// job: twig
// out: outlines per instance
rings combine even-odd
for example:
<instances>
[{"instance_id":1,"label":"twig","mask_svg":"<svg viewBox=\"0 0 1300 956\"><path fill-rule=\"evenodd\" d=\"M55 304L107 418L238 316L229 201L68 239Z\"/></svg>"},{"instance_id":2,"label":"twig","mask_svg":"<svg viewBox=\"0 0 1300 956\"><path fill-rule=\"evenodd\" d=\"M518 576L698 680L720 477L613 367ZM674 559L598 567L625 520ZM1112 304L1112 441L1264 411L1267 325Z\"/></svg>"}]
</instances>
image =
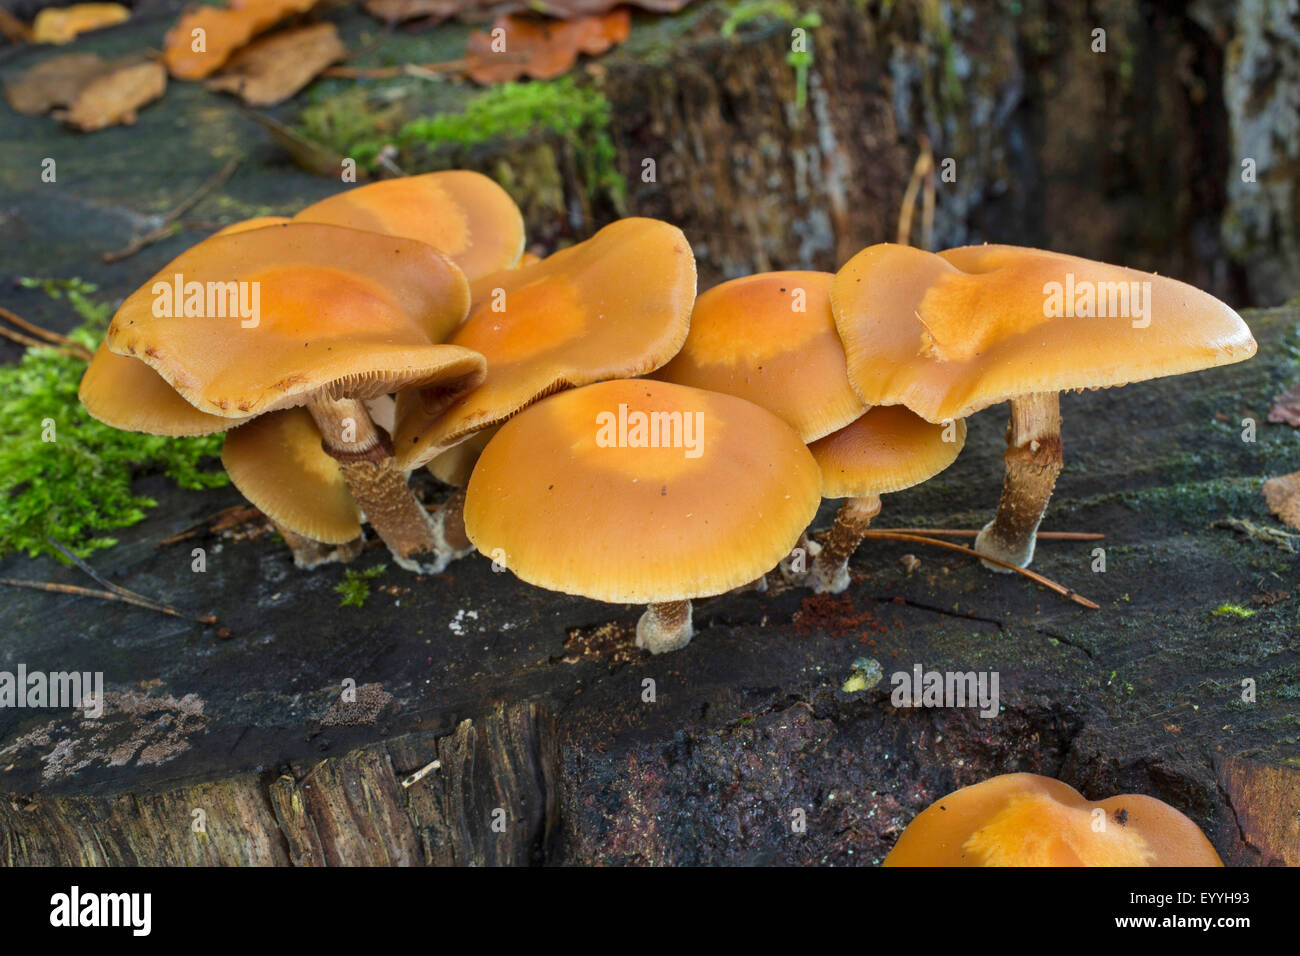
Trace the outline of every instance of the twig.
<instances>
[{"instance_id":1,"label":"twig","mask_svg":"<svg viewBox=\"0 0 1300 956\"><path fill-rule=\"evenodd\" d=\"M116 593L112 591L101 591L72 585L8 578L0 578L0 585L38 590L47 592L90 597L129 604L203 624L217 624L216 616L191 617L167 606L154 603L149 600Z\"/></svg>"},{"instance_id":2,"label":"twig","mask_svg":"<svg viewBox=\"0 0 1300 956\"><path fill-rule=\"evenodd\" d=\"M133 240L120 250L102 253L103 262L110 263L117 262L134 254L142 249L171 235L176 221L209 194L221 186L233 173L243 160L242 155L232 159L216 174L165 216L158 227Z\"/></svg>"},{"instance_id":3,"label":"twig","mask_svg":"<svg viewBox=\"0 0 1300 956\"><path fill-rule=\"evenodd\" d=\"M216 622L214 617L210 621L206 619L192 618L160 600L143 595L107 580L83 560L58 541L47 535L45 539L78 568L100 585L124 599L143 606L147 606L162 613L207 623Z\"/></svg>"},{"instance_id":4,"label":"twig","mask_svg":"<svg viewBox=\"0 0 1300 956\"><path fill-rule=\"evenodd\" d=\"M883 528L874 530L894 533L969 538L977 537L980 532L978 529L911 528ZM1086 541L1103 540L1106 535L1098 533L1070 532L1056 532L1040 531L1035 535L1040 540Z\"/></svg>"},{"instance_id":5,"label":"twig","mask_svg":"<svg viewBox=\"0 0 1300 956\"><path fill-rule=\"evenodd\" d=\"M362 67L334 66L326 69L319 75L327 77L359 79L384 79L402 76L427 77L444 73L464 72L468 67L468 61L464 59L427 64L408 64L385 67Z\"/></svg>"},{"instance_id":6,"label":"twig","mask_svg":"<svg viewBox=\"0 0 1300 956\"><path fill-rule=\"evenodd\" d=\"M158 542L155 547L167 546L196 536L206 528L212 531L219 531L242 524L249 523L264 517L258 509L249 505L234 505L221 510L182 529L173 535Z\"/></svg>"},{"instance_id":7,"label":"twig","mask_svg":"<svg viewBox=\"0 0 1300 956\"><path fill-rule=\"evenodd\" d=\"M52 347L61 352L88 361L93 357L92 353L82 345L69 337L43 328L22 318L8 309L0 307L0 318L30 334L25 334L0 327L0 335L28 347Z\"/></svg>"},{"instance_id":8,"label":"twig","mask_svg":"<svg viewBox=\"0 0 1300 956\"><path fill-rule=\"evenodd\" d=\"M901 204L897 236L897 242L901 245L911 245L912 222L918 193L922 185L933 173L933 158L928 139L923 134L920 138L921 150L916 161ZM923 220L923 247L928 249L930 237L926 233L928 229L932 231L933 217L933 182L931 177L926 198L927 209L923 211L923 217L929 217L928 226Z\"/></svg>"},{"instance_id":9,"label":"twig","mask_svg":"<svg viewBox=\"0 0 1300 956\"><path fill-rule=\"evenodd\" d=\"M999 565L1028 578L1085 607L1096 610L1100 609L1098 605L1074 591L1061 585L1042 575L994 557L982 554L970 548L949 542L917 535L896 533L888 531L867 529L864 536L878 539L904 541L930 545L955 551Z\"/></svg>"}]
</instances>

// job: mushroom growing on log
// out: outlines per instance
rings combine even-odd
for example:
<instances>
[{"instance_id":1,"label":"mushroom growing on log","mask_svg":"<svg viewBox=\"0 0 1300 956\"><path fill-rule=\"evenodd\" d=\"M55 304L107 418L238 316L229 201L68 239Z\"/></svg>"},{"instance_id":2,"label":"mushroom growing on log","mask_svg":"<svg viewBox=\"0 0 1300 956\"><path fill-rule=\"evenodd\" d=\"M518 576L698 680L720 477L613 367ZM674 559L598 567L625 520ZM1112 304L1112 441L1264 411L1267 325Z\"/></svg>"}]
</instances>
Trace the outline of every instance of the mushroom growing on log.
<instances>
[{"instance_id":1,"label":"mushroom growing on log","mask_svg":"<svg viewBox=\"0 0 1300 956\"><path fill-rule=\"evenodd\" d=\"M971 246L935 254L900 245L878 244L860 251L836 275L831 290L832 310L846 351L849 377L856 392L868 405L903 404L932 423L955 421L1003 400L1011 403L1005 483L997 514L978 536L975 550L1024 568L1031 562L1038 529L1062 465L1058 392L1112 386L1210 368L1251 358L1257 345L1238 313L1210 295L1177 280L1053 252L1009 246Z\"/></svg>"},{"instance_id":2,"label":"mushroom growing on log","mask_svg":"<svg viewBox=\"0 0 1300 956\"><path fill-rule=\"evenodd\" d=\"M965 867L989 866L1052 867L1222 867L1221 859L1200 829L1181 812L1157 799L1145 795L1123 794L1092 803L1062 781L1030 773L1013 773L994 777L941 798L911 821L882 865L889 866Z\"/></svg>"},{"instance_id":3,"label":"mushroom growing on log","mask_svg":"<svg viewBox=\"0 0 1300 956\"><path fill-rule=\"evenodd\" d=\"M469 481L464 512L467 535L479 551L532 585L612 603L649 604L637 627L637 644L655 654L683 648L693 636L691 599L728 592L763 575L785 556L813 517L821 498L820 473L805 445L788 425L761 407L731 396L650 380L620 380L591 385L546 398L505 423L483 451Z\"/></svg>"},{"instance_id":4,"label":"mushroom growing on log","mask_svg":"<svg viewBox=\"0 0 1300 956\"><path fill-rule=\"evenodd\" d=\"M308 407L328 453L338 461L351 495L401 566L420 571L439 569L446 559L438 553L428 517L393 460L388 436L375 427L363 401L406 386L439 383L448 397L473 386L483 377L483 357L466 349L439 343L468 311L469 291L464 275L445 256L422 242L330 225L291 223L214 236L183 254L128 298L111 322L104 342L111 351L143 360L195 408L215 416L240 420L296 406Z\"/></svg>"}]
</instances>

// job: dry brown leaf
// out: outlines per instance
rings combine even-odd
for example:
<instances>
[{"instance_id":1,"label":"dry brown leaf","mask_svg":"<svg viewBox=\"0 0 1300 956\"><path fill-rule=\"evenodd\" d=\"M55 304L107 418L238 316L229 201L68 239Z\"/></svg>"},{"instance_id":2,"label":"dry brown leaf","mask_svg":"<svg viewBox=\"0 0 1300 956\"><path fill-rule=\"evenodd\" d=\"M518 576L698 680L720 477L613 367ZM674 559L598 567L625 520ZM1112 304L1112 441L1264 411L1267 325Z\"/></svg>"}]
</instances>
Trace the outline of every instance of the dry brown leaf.
<instances>
[{"instance_id":1,"label":"dry brown leaf","mask_svg":"<svg viewBox=\"0 0 1300 956\"><path fill-rule=\"evenodd\" d=\"M1273 405L1268 414L1268 421L1274 423L1282 423L1295 427L1300 427L1300 384L1293 387L1283 394L1275 398Z\"/></svg>"},{"instance_id":2,"label":"dry brown leaf","mask_svg":"<svg viewBox=\"0 0 1300 956\"><path fill-rule=\"evenodd\" d=\"M256 41L233 56L222 74L208 81L207 88L233 93L249 105L265 107L277 104L293 96L328 66L342 58L347 52L333 23L322 23L311 26L279 32Z\"/></svg>"},{"instance_id":3,"label":"dry brown leaf","mask_svg":"<svg viewBox=\"0 0 1300 956\"><path fill-rule=\"evenodd\" d=\"M67 110L54 113L57 118L83 131L89 132L120 124L130 125L135 122L138 108L164 95L167 80L166 71L161 64L152 60L121 65L91 80L78 94Z\"/></svg>"},{"instance_id":4,"label":"dry brown leaf","mask_svg":"<svg viewBox=\"0 0 1300 956\"><path fill-rule=\"evenodd\" d=\"M0 36L3 36L12 43L16 44L33 42L32 30L27 24L20 20L4 9L0 7Z\"/></svg>"},{"instance_id":5,"label":"dry brown leaf","mask_svg":"<svg viewBox=\"0 0 1300 956\"><path fill-rule=\"evenodd\" d=\"M469 38L466 59L466 74L476 82L486 84L510 82L524 76L540 79L552 79L572 70L580 53L599 54L626 40L630 32L630 13L624 8L609 13L572 20L542 20L512 16L497 18L490 32L475 31ZM499 29L504 30L504 48L495 50L493 34Z\"/></svg>"},{"instance_id":6,"label":"dry brown leaf","mask_svg":"<svg viewBox=\"0 0 1300 956\"><path fill-rule=\"evenodd\" d=\"M17 77L5 83L4 94L6 101L16 112L26 115L37 115L45 113L57 106L66 106L73 102L77 94L94 77L107 71L111 66L94 53L71 53L52 57L29 69Z\"/></svg>"},{"instance_id":7,"label":"dry brown leaf","mask_svg":"<svg viewBox=\"0 0 1300 956\"><path fill-rule=\"evenodd\" d=\"M171 74L178 79L195 80L205 78L220 69L236 51L249 43L253 37L289 17L309 10L318 0L234 0L229 8L205 6L188 9L164 38L164 59Z\"/></svg>"},{"instance_id":8,"label":"dry brown leaf","mask_svg":"<svg viewBox=\"0 0 1300 956\"><path fill-rule=\"evenodd\" d=\"M1300 530L1300 471L1292 474L1269 479L1263 483L1262 490L1270 511L1290 527Z\"/></svg>"},{"instance_id":9,"label":"dry brown leaf","mask_svg":"<svg viewBox=\"0 0 1300 956\"><path fill-rule=\"evenodd\" d=\"M113 3L87 3L59 8L49 7L42 10L36 15L32 28L32 42L60 45L70 42L79 34L119 24L130 18L130 10L121 4Z\"/></svg>"}]
</instances>

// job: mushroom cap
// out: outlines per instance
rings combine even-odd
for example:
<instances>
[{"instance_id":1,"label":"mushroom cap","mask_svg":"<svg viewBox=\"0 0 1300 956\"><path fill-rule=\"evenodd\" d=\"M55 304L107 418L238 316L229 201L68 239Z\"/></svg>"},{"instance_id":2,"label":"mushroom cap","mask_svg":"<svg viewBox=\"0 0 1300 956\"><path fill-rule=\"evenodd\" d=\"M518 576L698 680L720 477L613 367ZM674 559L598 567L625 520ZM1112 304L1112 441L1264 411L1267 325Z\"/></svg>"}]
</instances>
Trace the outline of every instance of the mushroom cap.
<instances>
[{"instance_id":1,"label":"mushroom cap","mask_svg":"<svg viewBox=\"0 0 1300 956\"><path fill-rule=\"evenodd\" d=\"M903 406L875 406L846 427L808 445L821 470L824 498L838 498L877 495L898 491L923 482L944 470L955 461L965 443L966 427L964 420L954 422L955 441L943 441L944 425L930 423Z\"/></svg>"},{"instance_id":2,"label":"mushroom cap","mask_svg":"<svg viewBox=\"0 0 1300 956\"><path fill-rule=\"evenodd\" d=\"M466 387L483 374L483 357L463 348L438 344L468 309L468 286L463 274L441 253L418 241L322 224L293 223L209 238L178 257L126 300L110 323L105 342L114 353L142 358L197 409L228 418L243 418L305 403L318 391L362 400L416 385L457 380ZM238 282L248 298L259 295L259 323L244 329L237 308L231 316L185 316L177 303L154 310L164 297L173 298L176 282L202 290L231 289Z\"/></svg>"},{"instance_id":3,"label":"mushroom cap","mask_svg":"<svg viewBox=\"0 0 1300 956\"><path fill-rule=\"evenodd\" d=\"M263 415L228 432L222 447L222 463L235 486L255 506L274 521L299 534L326 544L344 544L361 534L361 514L348 489L338 462L323 450L321 436L309 411L294 407Z\"/></svg>"},{"instance_id":4,"label":"mushroom cap","mask_svg":"<svg viewBox=\"0 0 1300 956\"><path fill-rule=\"evenodd\" d=\"M1092 802L1061 781L1034 774L1012 772L957 791L933 803L909 824L884 862L885 866L1223 866L1216 852L1197 825L1175 808L1149 796L1126 794ZM1094 820L1104 818L1096 809L1104 812L1105 828L1095 828Z\"/></svg>"},{"instance_id":5,"label":"mushroom cap","mask_svg":"<svg viewBox=\"0 0 1300 956\"><path fill-rule=\"evenodd\" d=\"M823 272L789 271L758 274L725 282L701 294L695 302L688 335L680 353L654 375L656 379L731 394L763 406L790 423L807 443L826 436L860 417L866 408L848 382L845 355L830 307L830 290L833 274Z\"/></svg>"},{"instance_id":6,"label":"mushroom cap","mask_svg":"<svg viewBox=\"0 0 1300 956\"><path fill-rule=\"evenodd\" d=\"M963 418L987 406L1030 393L1112 386L1242 361L1254 355L1256 345L1245 323L1229 306L1190 285L1153 274L1041 250L1007 246L966 247L935 254L900 245L878 244L859 252L836 275L831 291L833 313L847 354L850 381L867 404L904 404L932 422ZM1052 285L1094 290L1108 317L1048 316ZM1131 283L1150 283L1143 319L1113 313L1125 311L1118 294L1132 290ZM1147 327L1135 328L1134 321L1148 321Z\"/></svg>"},{"instance_id":7,"label":"mushroom cap","mask_svg":"<svg viewBox=\"0 0 1300 956\"><path fill-rule=\"evenodd\" d=\"M294 221L327 223L420 240L443 252L472 280L501 269L513 268L520 261L525 241L522 213L506 191L488 177L472 171L453 170L378 181L324 199L296 213Z\"/></svg>"},{"instance_id":8,"label":"mushroom cap","mask_svg":"<svg viewBox=\"0 0 1300 956\"><path fill-rule=\"evenodd\" d=\"M428 464L429 471L439 480L446 484L461 488L466 486L483 449L495 434L498 427L491 427L475 433L462 442L439 455Z\"/></svg>"},{"instance_id":9,"label":"mushroom cap","mask_svg":"<svg viewBox=\"0 0 1300 956\"><path fill-rule=\"evenodd\" d=\"M813 518L821 499L820 474L808 450L788 424L763 408L732 396L651 380L620 380L595 384L551 396L507 422L485 448L469 480L464 513L466 534L480 552L491 557L502 548L505 565L524 581L548 589L614 603L653 603L713 595L753 581L784 558ZM633 432L639 413L682 416L672 437L661 426L658 448L633 444L652 436ZM622 410L627 415L628 439L619 445L617 420ZM666 447L675 436L681 447ZM694 443L699 457L688 456Z\"/></svg>"},{"instance_id":10,"label":"mushroom cap","mask_svg":"<svg viewBox=\"0 0 1300 956\"><path fill-rule=\"evenodd\" d=\"M239 221L226 226L214 233L212 237L230 235L267 227L286 224L293 221L287 217L273 216L261 216Z\"/></svg>"},{"instance_id":11,"label":"mushroom cap","mask_svg":"<svg viewBox=\"0 0 1300 956\"><path fill-rule=\"evenodd\" d=\"M496 285L504 296L504 311L493 311L498 298L490 294L448 341L483 354L489 367L483 384L448 406L443 396L428 390L410 390L398 395L396 454L403 467L413 470L478 430L500 423L531 403L558 390L613 378L627 378L645 374L668 362L686 339L696 282L695 261L689 244L680 229L658 220L628 217L608 225L589 239L534 264L497 273Z\"/></svg>"},{"instance_id":12,"label":"mushroom cap","mask_svg":"<svg viewBox=\"0 0 1300 956\"><path fill-rule=\"evenodd\" d=\"M241 423L245 419L233 419L209 414L196 408L183 398L150 366L135 358L117 355L101 343L88 366L80 384L78 397L91 417L116 429L173 437L203 436L224 431Z\"/></svg>"}]
</instances>

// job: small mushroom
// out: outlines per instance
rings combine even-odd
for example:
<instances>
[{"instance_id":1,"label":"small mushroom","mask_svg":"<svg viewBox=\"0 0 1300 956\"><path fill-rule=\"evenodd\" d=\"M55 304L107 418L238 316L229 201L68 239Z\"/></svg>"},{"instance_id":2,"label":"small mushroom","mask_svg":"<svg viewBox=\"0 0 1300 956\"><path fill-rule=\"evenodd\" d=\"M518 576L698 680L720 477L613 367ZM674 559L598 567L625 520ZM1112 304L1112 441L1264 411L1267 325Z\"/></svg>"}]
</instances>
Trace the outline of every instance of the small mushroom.
<instances>
[{"instance_id":1,"label":"small mushroom","mask_svg":"<svg viewBox=\"0 0 1300 956\"><path fill-rule=\"evenodd\" d=\"M466 532L476 548L532 585L612 603L648 603L637 629L637 644L656 654L686 646L693 633L690 601L745 585L777 565L815 514L821 496L820 475L812 456L794 431L771 412L732 396L650 380L618 380L591 385L548 397L505 423L485 448L470 478L464 511Z\"/></svg>"},{"instance_id":2,"label":"small mushroom","mask_svg":"<svg viewBox=\"0 0 1300 956\"><path fill-rule=\"evenodd\" d=\"M926 481L952 464L964 445L966 433L964 420L945 426L931 424L902 406L877 406L847 426L808 446L821 470L824 498L847 498L838 511L834 523L811 564L807 581L816 593L840 593L850 585L848 563L881 507L880 495L901 490Z\"/></svg>"},{"instance_id":3,"label":"small mushroom","mask_svg":"<svg viewBox=\"0 0 1300 956\"><path fill-rule=\"evenodd\" d=\"M376 429L363 401L407 386L439 383L448 395L473 386L483 375L483 357L460 347L438 344L469 309L466 277L444 256L423 242L316 223L293 223L214 236L180 256L127 299L110 324L105 342L114 353L141 358L195 408L216 416L240 420L283 409L306 405L320 432L327 452L337 460L354 500L401 565L417 571L441 566L432 526L393 459L387 435ZM221 310L212 309L213 289L220 296ZM432 565L419 563L418 555L431 555Z\"/></svg>"},{"instance_id":4,"label":"small mushroom","mask_svg":"<svg viewBox=\"0 0 1300 956\"><path fill-rule=\"evenodd\" d=\"M221 453L224 469L240 492L273 522L293 552L296 565L306 569L330 561L348 561L360 551L362 515L351 494L337 460L323 450L321 436L309 411L300 407L266 413L228 432Z\"/></svg>"},{"instance_id":5,"label":"small mushroom","mask_svg":"<svg viewBox=\"0 0 1300 956\"><path fill-rule=\"evenodd\" d=\"M1048 867L1222 867L1222 862L1202 831L1185 815L1162 801L1143 795L1124 794L1092 802L1061 781L1030 773L1013 773L995 777L944 796L913 819L885 859L884 866L966 867L991 866Z\"/></svg>"},{"instance_id":6,"label":"small mushroom","mask_svg":"<svg viewBox=\"0 0 1300 956\"><path fill-rule=\"evenodd\" d=\"M845 356L830 308L831 273L790 271L762 273L725 282L699 295L692 312L689 333L680 352L652 378L725 393L760 404L790 424L809 443L850 424L867 410L848 381Z\"/></svg>"},{"instance_id":7,"label":"small mushroom","mask_svg":"<svg viewBox=\"0 0 1300 956\"><path fill-rule=\"evenodd\" d=\"M516 267L525 248L524 224L521 212L505 190L488 177L472 171L452 170L373 182L327 198L303 209L293 217L296 222L319 222L416 239L429 244L450 258L471 281L498 270Z\"/></svg>"},{"instance_id":8,"label":"small mushroom","mask_svg":"<svg viewBox=\"0 0 1300 956\"><path fill-rule=\"evenodd\" d=\"M495 280L474 283L485 298L447 341L482 354L487 362L487 375L479 386L450 402L440 388L408 389L398 394L395 445L399 464L410 470L424 465L478 431L499 424L537 400L556 391L603 380L641 375L660 367L682 347L695 294L695 263L689 244L678 228L653 219L629 218L611 223L591 238L529 266L497 272Z\"/></svg>"},{"instance_id":9,"label":"small mushroom","mask_svg":"<svg viewBox=\"0 0 1300 956\"><path fill-rule=\"evenodd\" d=\"M1005 400L1011 407L1005 481L997 514L977 538L976 550L1022 567L1031 563L1038 529L1062 465L1059 391L1112 386L1242 361L1255 354L1256 345L1246 325L1231 308L1208 294L1173 279L1051 252L1008 246L972 246L935 254L904 246L881 243L859 252L837 273L831 288L832 309L846 351L849 379L861 399L871 405L903 404L933 423L957 420Z\"/></svg>"}]
</instances>

